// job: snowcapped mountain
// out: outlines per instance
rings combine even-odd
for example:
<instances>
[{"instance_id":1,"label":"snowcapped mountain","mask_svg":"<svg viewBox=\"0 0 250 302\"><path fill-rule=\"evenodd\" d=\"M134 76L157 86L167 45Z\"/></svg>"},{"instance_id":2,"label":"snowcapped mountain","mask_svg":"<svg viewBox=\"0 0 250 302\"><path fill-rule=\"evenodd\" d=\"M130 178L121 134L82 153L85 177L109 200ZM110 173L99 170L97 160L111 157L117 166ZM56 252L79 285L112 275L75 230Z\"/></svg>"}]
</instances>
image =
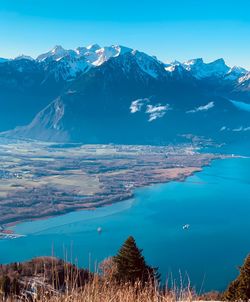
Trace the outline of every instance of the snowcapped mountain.
<instances>
[{"instance_id":1,"label":"snowcapped mountain","mask_svg":"<svg viewBox=\"0 0 250 302\"><path fill-rule=\"evenodd\" d=\"M116 57L120 55L124 55L125 53L133 51L132 50L132 49L121 46L113 46L109 47L105 47L98 49L95 51L97 58L95 61L89 62L95 66L99 66L110 59L111 58Z\"/></svg>"},{"instance_id":2,"label":"snowcapped mountain","mask_svg":"<svg viewBox=\"0 0 250 302\"><path fill-rule=\"evenodd\" d=\"M58 45L56 45L53 49L46 53L39 55L36 60L39 62L40 62L50 59L48 60L53 60L58 61L63 58L67 56L70 57L72 56L73 58L76 54L76 52L72 50L65 50L62 46Z\"/></svg>"},{"instance_id":3,"label":"snowcapped mountain","mask_svg":"<svg viewBox=\"0 0 250 302\"><path fill-rule=\"evenodd\" d=\"M51 60L54 61L59 61L65 58L72 59L72 58L76 59L80 59L85 61L94 66L98 66L105 62L111 58L127 52L131 52L133 50L124 46L115 45L108 47L101 47L97 44L96 44L85 47L79 47L75 50L70 50L72 49L67 50L62 47L57 45L53 49L46 53L39 55L36 60L39 62Z\"/></svg>"},{"instance_id":4,"label":"snowcapped mountain","mask_svg":"<svg viewBox=\"0 0 250 302\"><path fill-rule=\"evenodd\" d=\"M198 59L193 59L183 63L177 61L166 65L166 69L168 72L172 72L177 69L181 70L182 68L189 72L196 78L201 80L211 78L217 78L228 80L238 80L242 77L247 74L248 71L246 69L236 66L231 68L227 65L223 59L219 59L209 63L205 63L202 58L196 58Z\"/></svg>"},{"instance_id":5,"label":"snowcapped mountain","mask_svg":"<svg viewBox=\"0 0 250 302\"><path fill-rule=\"evenodd\" d=\"M140 51L118 45L104 47L95 44L85 47L79 47L74 50L68 50L59 45L34 59L23 55L11 60L0 60L0 127L1 131L16 128L5 133L6 136L59 141L76 141L92 143L159 143L174 139L186 133L191 133L195 135L203 135L213 138L225 137L229 138L242 134L247 135L250 126L248 105L250 101L250 76L248 71L239 67L230 67L226 65L223 58L206 64L201 58L181 63L177 61L167 64L160 61L156 58ZM225 131L220 129L244 129L244 131ZM19 109L23 108L21 115Z\"/></svg>"},{"instance_id":6,"label":"snowcapped mountain","mask_svg":"<svg viewBox=\"0 0 250 302\"><path fill-rule=\"evenodd\" d=\"M153 77L157 77L155 71L159 65L165 66L165 71L176 76L187 76L187 74L200 80L210 78L218 78L233 81L242 82L249 71L237 66L230 68L222 58L209 63L205 63L202 58L193 59L183 63L177 61L170 63L165 63L161 62L155 57L133 49L119 45L115 45L102 47L97 44L93 44L86 47L79 47L74 50L72 49L65 49L59 45L55 46L52 50L40 55L35 59L29 56L21 55L15 58L14 61L23 60L34 60L43 66L43 68L48 70L52 66L56 79L60 81L60 75L64 80L71 79L81 73L88 72L91 68L99 66L111 59L127 53L132 53L137 60L137 63L141 69L149 74ZM0 58L0 63L11 61L9 59Z\"/></svg>"},{"instance_id":7,"label":"snowcapped mountain","mask_svg":"<svg viewBox=\"0 0 250 302\"><path fill-rule=\"evenodd\" d=\"M101 47L97 44L96 44L85 47L79 47L75 50L67 50L60 46L56 46L50 51L46 53L39 55L36 60L41 63L48 68L47 65L53 66L51 73L54 73L56 79L71 80L80 73L84 73L88 71L92 68L99 66L111 59L127 53L133 53L142 69L152 72L152 69L146 64L152 65L156 59L140 52L134 50L130 48L118 45L114 45L107 47ZM147 57L147 61L143 60L143 56Z\"/></svg>"},{"instance_id":8,"label":"snowcapped mountain","mask_svg":"<svg viewBox=\"0 0 250 302\"><path fill-rule=\"evenodd\" d=\"M230 69L225 63L224 59L219 59L213 62L209 63L205 63L204 64L203 59L199 58L198 59L194 59L183 63L183 65L186 70L191 72L195 77L199 79L213 77L222 77L226 75Z\"/></svg>"}]
</instances>

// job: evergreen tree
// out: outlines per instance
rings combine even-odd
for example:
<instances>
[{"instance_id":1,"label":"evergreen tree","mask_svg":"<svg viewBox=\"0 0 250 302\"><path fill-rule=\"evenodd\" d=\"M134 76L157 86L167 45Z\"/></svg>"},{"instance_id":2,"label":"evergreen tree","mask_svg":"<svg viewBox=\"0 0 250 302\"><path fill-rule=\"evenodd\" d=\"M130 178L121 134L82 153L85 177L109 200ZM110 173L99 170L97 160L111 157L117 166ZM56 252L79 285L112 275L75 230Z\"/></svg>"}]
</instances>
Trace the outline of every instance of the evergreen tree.
<instances>
[{"instance_id":1,"label":"evergreen tree","mask_svg":"<svg viewBox=\"0 0 250 302\"><path fill-rule=\"evenodd\" d=\"M120 282L131 282L133 283L137 281L141 281L143 283L150 282L154 282L159 280L159 275L157 271L157 268L153 268L147 265L140 249L137 246L134 238L131 235L125 242L121 248L118 253L114 258L114 262L117 266L116 279Z\"/></svg>"},{"instance_id":2,"label":"evergreen tree","mask_svg":"<svg viewBox=\"0 0 250 302\"><path fill-rule=\"evenodd\" d=\"M240 267L240 271L239 275L236 280L233 281L229 286L224 295L224 299L231 301L249 301L250 299L250 254L249 254L244 263L242 267Z\"/></svg>"},{"instance_id":3,"label":"evergreen tree","mask_svg":"<svg viewBox=\"0 0 250 302\"><path fill-rule=\"evenodd\" d=\"M238 280L235 280L231 282L226 291L224 294L224 300L231 301L235 301L237 300L236 295L237 297Z\"/></svg>"}]
</instances>

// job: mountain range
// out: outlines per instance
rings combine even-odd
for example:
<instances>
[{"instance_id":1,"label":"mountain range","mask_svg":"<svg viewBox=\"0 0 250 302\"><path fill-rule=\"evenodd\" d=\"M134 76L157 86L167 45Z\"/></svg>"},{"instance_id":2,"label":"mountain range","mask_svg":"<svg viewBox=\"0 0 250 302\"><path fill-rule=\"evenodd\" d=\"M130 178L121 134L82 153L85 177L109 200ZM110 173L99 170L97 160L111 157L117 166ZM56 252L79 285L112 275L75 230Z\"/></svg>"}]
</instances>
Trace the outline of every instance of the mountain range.
<instances>
[{"instance_id":1,"label":"mountain range","mask_svg":"<svg viewBox=\"0 0 250 302\"><path fill-rule=\"evenodd\" d=\"M49 52L39 55L36 59L23 55L13 59L0 59L0 127L1 135L6 137L35 139L48 141L94 143L162 144L188 135L202 136L223 142L250 137L250 72L240 66L228 67L222 58L207 64L200 58L181 63L177 61L167 64L143 52L119 45L104 47L95 44L87 47L79 47L75 50L67 50L60 46L56 46Z\"/></svg>"}]
</instances>

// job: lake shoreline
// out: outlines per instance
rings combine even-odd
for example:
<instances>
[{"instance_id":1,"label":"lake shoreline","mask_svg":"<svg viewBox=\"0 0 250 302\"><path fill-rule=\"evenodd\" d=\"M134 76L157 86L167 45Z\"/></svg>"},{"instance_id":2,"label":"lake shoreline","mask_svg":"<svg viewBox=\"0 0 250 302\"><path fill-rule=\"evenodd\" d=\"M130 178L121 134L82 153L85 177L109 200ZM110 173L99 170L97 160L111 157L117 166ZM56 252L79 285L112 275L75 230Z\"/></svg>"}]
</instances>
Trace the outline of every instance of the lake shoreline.
<instances>
[{"instance_id":1,"label":"lake shoreline","mask_svg":"<svg viewBox=\"0 0 250 302\"><path fill-rule=\"evenodd\" d=\"M91 255L91 264L98 263L110 256L115 255L120 246L128 236L132 235L136 238L139 247L143 249L146 258L150 265L159 267L161 273L164 277L171 271L178 280L178 271L187 272L193 285L199 288L202 282L207 290L223 290L228 282L234 279L237 272L236 267L241 263L249 251L250 242L247 235L249 228L249 171L250 163L249 159L226 157L230 160L213 160L211 165L204 167L202 171L191 176L184 181L176 181L144 187L134 191L134 198L108 207L101 207L95 210L73 212L46 220L32 221L17 225L14 232L26 235L15 240L0 240L0 263L22 262L40 256L48 256L55 255L61 259L65 259L65 252L72 252L72 262L76 261L80 267L89 267L89 255ZM190 224L189 230L182 230L185 224ZM98 227L102 227L102 234L98 233ZM230 253L225 258L225 252L231 249ZM203 283L204 274L206 278Z\"/></svg>"},{"instance_id":2,"label":"lake shoreline","mask_svg":"<svg viewBox=\"0 0 250 302\"><path fill-rule=\"evenodd\" d=\"M62 213L55 213L54 215L42 216L37 217L29 219L21 219L14 222L6 223L1 226L3 231L5 232L12 231L12 228L19 224L26 222L30 222L40 220L45 220L56 217L61 216L67 215L67 214L80 211L93 211L99 208L104 207L111 206L116 203L122 202L133 198L134 196L134 191L133 191L131 195L111 201L95 203L88 205L90 206L80 208L78 209L66 211ZM211 165L211 161L207 164L206 164L200 168L196 168L196 169L191 171L191 172L184 175L180 175L178 178L174 178L167 181L161 182L154 182L146 184L146 185L134 188L134 190L136 190L141 188L145 188L156 185L165 184L175 181L179 182L183 182L189 177L203 170L203 168ZM216 160L220 158L215 158L211 160Z\"/></svg>"},{"instance_id":3,"label":"lake shoreline","mask_svg":"<svg viewBox=\"0 0 250 302\"><path fill-rule=\"evenodd\" d=\"M249 157L226 155L227 154L220 155L222 154L213 154L215 158L212 158L206 163L200 167L186 167L187 171L183 174L179 175L178 177L174 177L166 181L150 182L142 186L134 187L130 194L123 197L120 197L116 199L105 201L89 204L84 207L77 208L73 210L69 210L62 213L56 212L52 215L44 216L40 216L29 219L21 219L14 222L7 223L0 226L3 232L13 232L13 228L19 224L26 223L24 222L29 222L41 220L46 220L52 218L66 215L70 213L82 211L94 211L99 208L103 207L107 207L117 203L126 201L135 197L135 190L143 188L151 187L151 186L163 184L167 184L171 182L185 182L187 178L192 176L197 173L202 172L205 167L211 166L212 162L216 160L222 160L232 158L247 158Z\"/></svg>"}]
</instances>

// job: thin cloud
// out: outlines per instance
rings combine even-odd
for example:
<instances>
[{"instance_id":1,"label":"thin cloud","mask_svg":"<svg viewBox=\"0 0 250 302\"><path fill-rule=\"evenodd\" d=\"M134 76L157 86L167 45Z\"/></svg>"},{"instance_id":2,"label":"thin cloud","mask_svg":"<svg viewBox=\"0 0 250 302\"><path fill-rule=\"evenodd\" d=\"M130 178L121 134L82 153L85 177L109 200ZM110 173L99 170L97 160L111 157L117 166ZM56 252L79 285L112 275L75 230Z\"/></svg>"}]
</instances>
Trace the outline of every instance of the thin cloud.
<instances>
[{"instance_id":1,"label":"thin cloud","mask_svg":"<svg viewBox=\"0 0 250 302\"><path fill-rule=\"evenodd\" d=\"M203 111L207 111L211 109L215 106L213 101L209 102L208 104L201 106L195 108L195 109L187 111L186 113L194 113Z\"/></svg>"}]
</instances>

